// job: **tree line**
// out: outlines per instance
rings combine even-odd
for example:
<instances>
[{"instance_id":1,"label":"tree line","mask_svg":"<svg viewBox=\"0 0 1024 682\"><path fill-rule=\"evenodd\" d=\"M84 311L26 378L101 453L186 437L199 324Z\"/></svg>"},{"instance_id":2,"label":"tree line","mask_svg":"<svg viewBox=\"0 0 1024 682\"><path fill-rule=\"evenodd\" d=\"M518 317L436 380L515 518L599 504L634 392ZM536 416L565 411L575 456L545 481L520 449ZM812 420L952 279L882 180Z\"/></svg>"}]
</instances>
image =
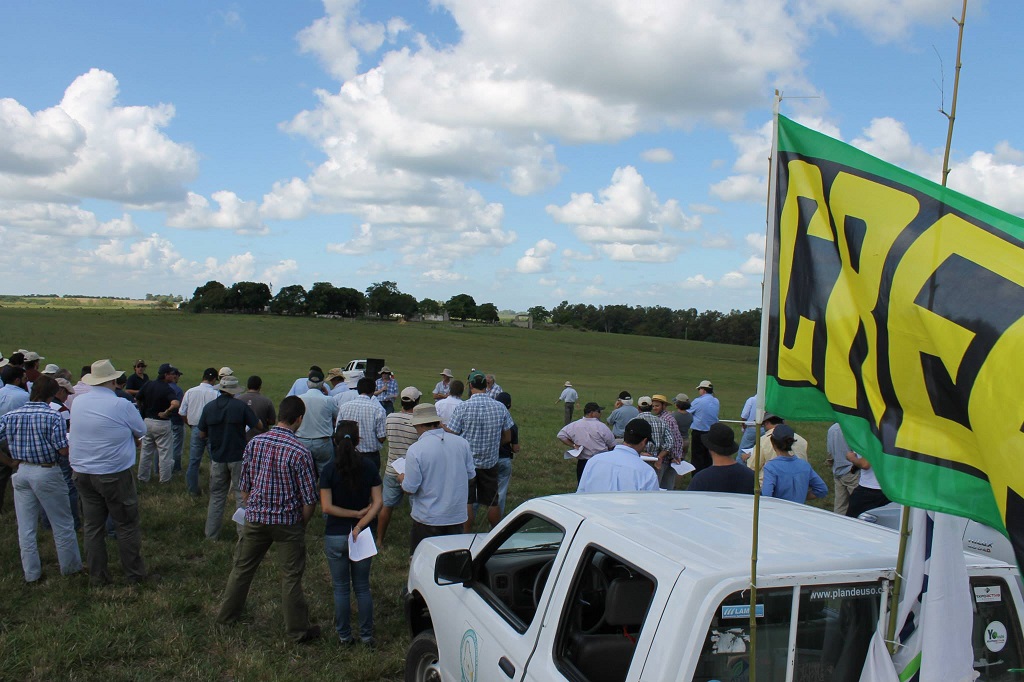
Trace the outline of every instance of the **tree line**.
<instances>
[{"instance_id":1,"label":"tree line","mask_svg":"<svg viewBox=\"0 0 1024 682\"><path fill-rule=\"evenodd\" d=\"M394 281L375 282L363 292L350 287L337 287L328 282L316 282L308 291L301 285L293 285L282 288L276 295L272 295L268 285L260 282L238 282L228 287L217 281L209 281L196 289L191 299L183 305L184 309L195 313L214 312L259 313L264 311L279 315L309 315L351 317L370 315L385 319L399 317L409 320L418 315L440 315L446 311L450 319L499 322L498 308L492 303L477 304L470 294L458 294L443 302L427 298L418 300L410 294L401 292Z\"/></svg>"}]
</instances>

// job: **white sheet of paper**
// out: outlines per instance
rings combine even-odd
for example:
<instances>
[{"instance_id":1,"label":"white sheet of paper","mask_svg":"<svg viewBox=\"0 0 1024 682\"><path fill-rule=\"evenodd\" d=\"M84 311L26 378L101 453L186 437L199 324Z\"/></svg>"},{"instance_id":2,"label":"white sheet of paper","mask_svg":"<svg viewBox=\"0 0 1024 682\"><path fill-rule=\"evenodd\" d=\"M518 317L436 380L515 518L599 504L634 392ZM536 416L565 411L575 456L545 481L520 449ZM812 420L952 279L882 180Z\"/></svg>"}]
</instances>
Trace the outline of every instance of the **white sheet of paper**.
<instances>
[{"instance_id":1,"label":"white sheet of paper","mask_svg":"<svg viewBox=\"0 0 1024 682\"><path fill-rule=\"evenodd\" d=\"M376 555L378 551L374 540L372 534L367 528L359 533L357 540L353 540L351 532L348 537L349 561L359 561Z\"/></svg>"},{"instance_id":2,"label":"white sheet of paper","mask_svg":"<svg viewBox=\"0 0 1024 682\"><path fill-rule=\"evenodd\" d=\"M695 467L689 462L684 461L677 463L672 463L671 466L677 474L681 476L694 471Z\"/></svg>"},{"instance_id":3,"label":"white sheet of paper","mask_svg":"<svg viewBox=\"0 0 1024 682\"><path fill-rule=\"evenodd\" d=\"M659 459L655 456L645 454L640 456L643 461L648 462L655 462Z\"/></svg>"},{"instance_id":4,"label":"white sheet of paper","mask_svg":"<svg viewBox=\"0 0 1024 682\"><path fill-rule=\"evenodd\" d=\"M239 525L244 525L245 521L245 508L239 506L234 513L231 518L233 521Z\"/></svg>"},{"instance_id":5,"label":"white sheet of paper","mask_svg":"<svg viewBox=\"0 0 1024 682\"><path fill-rule=\"evenodd\" d=\"M406 457L402 457L395 460L391 465L397 474L404 474L406 469Z\"/></svg>"},{"instance_id":6,"label":"white sheet of paper","mask_svg":"<svg viewBox=\"0 0 1024 682\"><path fill-rule=\"evenodd\" d=\"M583 448L582 446L578 446L577 448L566 450L564 457L566 459L571 459L578 458L582 452Z\"/></svg>"}]
</instances>

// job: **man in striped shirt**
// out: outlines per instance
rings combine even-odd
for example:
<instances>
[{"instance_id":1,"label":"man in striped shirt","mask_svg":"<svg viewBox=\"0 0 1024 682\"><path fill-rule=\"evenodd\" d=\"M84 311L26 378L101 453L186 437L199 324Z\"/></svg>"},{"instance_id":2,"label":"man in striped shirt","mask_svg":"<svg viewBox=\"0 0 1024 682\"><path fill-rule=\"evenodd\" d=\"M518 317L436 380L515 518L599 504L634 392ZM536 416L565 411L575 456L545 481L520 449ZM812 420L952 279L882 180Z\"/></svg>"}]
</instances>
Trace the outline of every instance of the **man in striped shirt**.
<instances>
[{"instance_id":1,"label":"man in striped shirt","mask_svg":"<svg viewBox=\"0 0 1024 682\"><path fill-rule=\"evenodd\" d=\"M397 459L404 458L410 445L418 440L418 434L411 422L414 409L419 403L422 394L417 388L410 386L401 391L401 410L389 414L386 419L386 437L388 444L388 455L385 473L383 480L383 506L378 516L377 539L378 547L383 546L393 509L402 503L404 494L397 478L398 474L393 465Z\"/></svg>"},{"instance_id":2,"label":"man in striped shirt","mask_svg":"<svg viewBox=\"0 0 1024 682\"><path fill-rule=\"evenodd\" d=\"M81 571L83 567L68 496L68 488L58 464L58 457L68 457L68 440L63 418L48 406L59 388L56 380L41 374L33 384L32 392L26 404L0 417L0 440L6 440L16 469L12 477L15 508L24 577L27 583L34 583L42 577L36 534L40 507L44 510L50 522L62 575L69 575Z\"/></svg>"},{"instance_id":3,"label":"man in striped shirt","mask_svg":"<svg viewBox=\"0 0 1024 682\"><path fill-rule=\"evenodd\" d=\"M245 521L234 555L233 567L225 589L217 618L218 623L228 624L237 620L244 608L251 583L264 556L273 544L278 544L278 555L282 577L283 610L287 636L297 643L308 642L320 636L320 626L310 624L307 604L303 593L302 582L306 559L305 533L306 525L313 514L318 497L316 467L311 454L294 435L304 419L305 405L299 397L289 396L280 403L277 425L266 433L254 437L245 448L239 485L239 491L246 506Z\"/></svg>"}]
</instances>

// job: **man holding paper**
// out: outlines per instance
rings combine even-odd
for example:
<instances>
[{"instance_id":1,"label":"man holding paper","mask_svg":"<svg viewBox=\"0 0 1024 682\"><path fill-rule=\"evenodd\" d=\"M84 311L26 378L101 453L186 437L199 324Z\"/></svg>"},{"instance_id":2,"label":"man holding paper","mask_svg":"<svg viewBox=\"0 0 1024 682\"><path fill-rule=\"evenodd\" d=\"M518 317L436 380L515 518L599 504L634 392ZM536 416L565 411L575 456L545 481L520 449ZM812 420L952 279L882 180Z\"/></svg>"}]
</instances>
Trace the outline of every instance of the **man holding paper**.
<instances>
[{"instance_id":1,"label":"man holding paper","mask_svg":"<svg viewBox=\"0 0 1024 682\"><path fill-rule=\"evenodd\" d=\"M595 402L588 402L584 407L584 417L566 425L558 432L557 438L573 449L569 453L577 459L577 482L581 478L588 460L595 455L615 448L615 438L610 429L601 419L602 407Z\"/></svg>"}]
</instances>

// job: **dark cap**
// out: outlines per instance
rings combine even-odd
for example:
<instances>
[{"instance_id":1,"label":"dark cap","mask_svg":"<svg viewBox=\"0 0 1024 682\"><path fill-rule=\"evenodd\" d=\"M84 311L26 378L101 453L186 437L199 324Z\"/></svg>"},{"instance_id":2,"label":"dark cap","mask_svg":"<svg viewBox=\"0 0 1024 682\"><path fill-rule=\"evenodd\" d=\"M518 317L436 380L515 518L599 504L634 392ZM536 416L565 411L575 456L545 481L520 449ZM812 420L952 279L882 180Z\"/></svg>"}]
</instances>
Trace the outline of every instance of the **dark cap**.
<instances>
[{"instance_id":1,"label":"dark cap","mask_svg":"<svg viewBox=\"0 0 1024 682\"><path fill-rule=\"evenodd\" d=\"M791 444L795 439L795 432L791 427L785 424L779 424L772 430L770 435L771 439L775 441L781 445L785 445L788 440Z\"/></svg>"},{"instance_id":2,"label":"dark cap","mask_svg":"<svg viewBox=\"0 0 1024 682\"><path fill-rule=\"evenodd\" d=\"M316 383L322 383L324 380L324 375L322 371L316 370L311 370L308 375L308 381Z\"/></svg>"},{"instance_id":3,"label":"dark cap","mask_svg":"<svg viewBox=\"0 0 1024 682\"><path fill-rule=\"evenodd\" d=\"M167 373L170 374L174 374L179 376L183 376L183 372L178 368L173 366L172 365Z\"/></svg>"},{"instance_id":4,"label":"dark cap","mask_svg":"<svg viewBox=\"0 0 1024 682\"><path fill-rule=\"evenodd\" d=\"M203 380L219 380L219 374L217 369L212 367L204 369L203 376Z\"/></svg>"},{"instance_id":5,"label":"dark cap","mask_svg":"<svg viewBox=\"0 0 1024 682\"><path fill-rule=\"evenodd\" d=\"M486 378L484 374L478 370L472 370L469 374L467 379L470 386L478 389L486 386Z\"/></svg>"},{"instance_id":6,"label":"dark cap","mask_svg":"<svg viewBox=\"0 0 1024 682\"><path fill-rule=\"evenodd\" d=\"M145 361L141 359L135 361L135 362L132 367L140 367L140 366L144 368L148 366L147 365Z\"/></svg>"},{"instance_id":7,"label":"dark cap","mask_svg":"<svg viewBox=\"0 0 1024 682\"><path fill-rule=\"evenodd\" d=\"M510 394L506 392L502 391L495 396L495 400L503 404L506 408L510 409L512 402Z\"/></svg>"},{"instance_id":8,"label":"dark cap","mask_svg":"<svg viewBox=\"0 0 1024 682\"><path fill-rule=\"evenodd\" d=\"M735 440L735 435L733 429L725 423L719 422L712 424L707 433L701 436L703 444L710 450L715 453L721 455L732 455L736 453L739 447Z\"/></svg>"},{"instance_id":9,"label":"dark cap","mask_svg":"<svg viewBox=\"0 0 1024 682\"><path fill-rule=\"evenodd\" d=\"M762 424L766 423L766 422L774 424L780 424L784 423L784 419L774 414L766 412L763 417Z\"/></svg>"},{"instance_id":10,"label":"dark cap","mask_svg":"<svg viewBox=\"0 0 1024 682\"><path fill-rule=\"evenodd\" d=\"M159 366L158 370L158 374L165 374L170 373L173 367L170 363L164 363Z\"/></svg>"},{"instance_id":11,"label":"dark cap","mask_svg":"<svg viewBox=\"0 0 1024 682\"><path fill-rule=\"evenodd\" d=\"M601 412L604 408L595 402L587 402L584 407L584 415L592 412Z\"/></svg>"},{"instance_id":12,"label":"dark cap","mask_svg":"<svg viewBox=\"0 0 1024 682\"><path fill-rule=\"evenodd\" d=\"M627 391L623 391L618 394L618 400L630 400L632 399L631 394Z\"/></svg>"},{"instance_id":13,"label":"dark cap","mask_svg":"<svg viewBox=\"0 0 1024 682\"><path fill-rule=\"evenodd\" d=\"M652 436L652 428L650 423L643 419L638 418L632 420L627 423L624 429L624 436L632 436L631 441L640 442L638 441L645 438L650 439Z\"/></svg>"}]
</instances>

